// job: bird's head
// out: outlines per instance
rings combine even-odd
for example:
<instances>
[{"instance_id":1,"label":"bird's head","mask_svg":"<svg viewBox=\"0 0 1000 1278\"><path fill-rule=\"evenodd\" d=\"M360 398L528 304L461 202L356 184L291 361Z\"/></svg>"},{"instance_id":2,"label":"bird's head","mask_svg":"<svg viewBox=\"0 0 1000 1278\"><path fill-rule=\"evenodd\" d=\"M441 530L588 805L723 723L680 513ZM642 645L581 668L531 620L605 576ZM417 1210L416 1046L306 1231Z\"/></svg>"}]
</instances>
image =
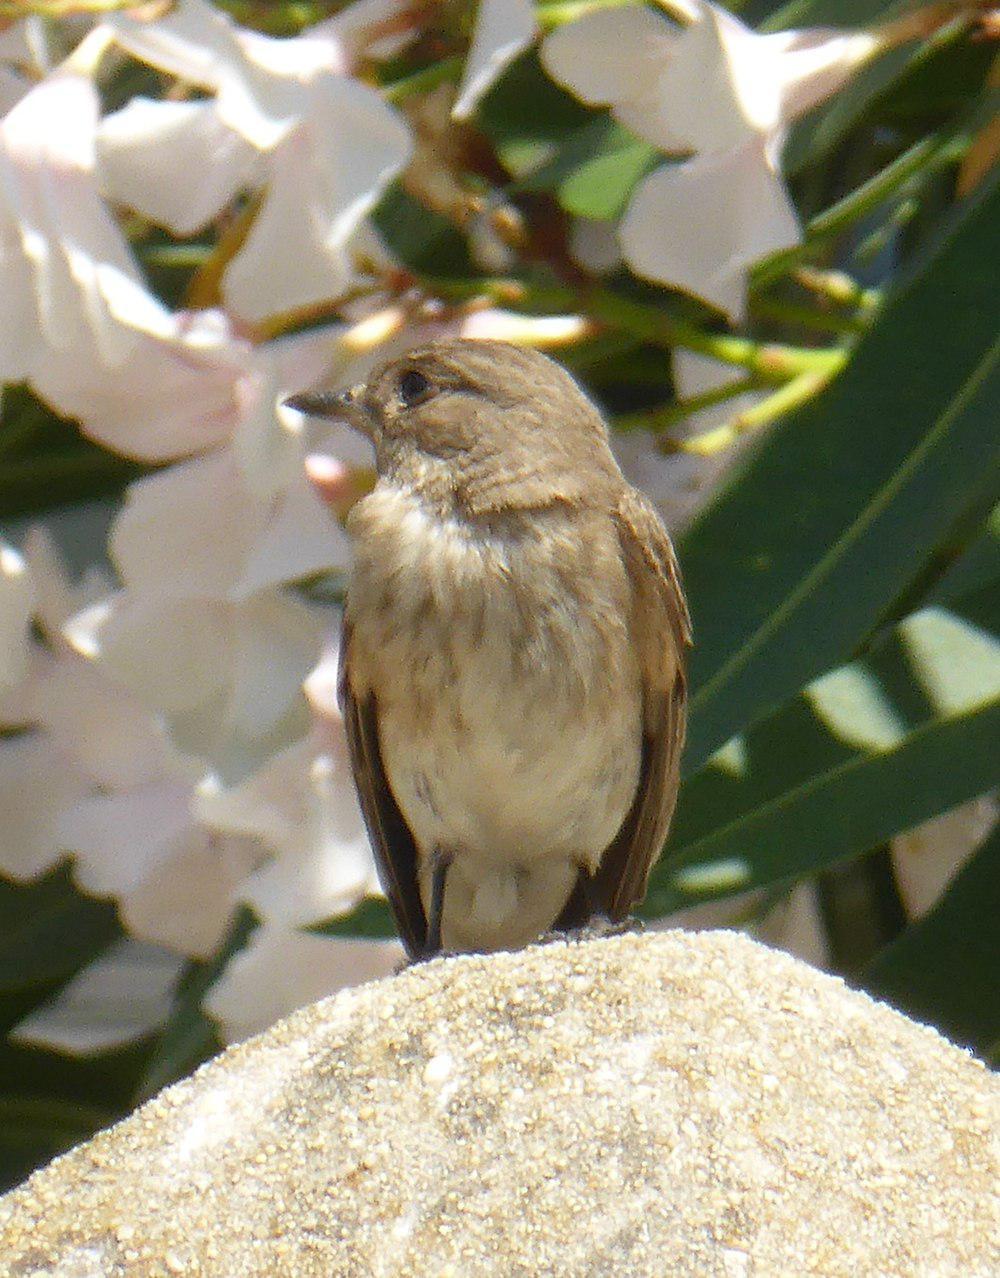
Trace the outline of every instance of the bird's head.
<instances>
[{"instance_id":1,"label":"bird's head","mask_svg":"<svg viewBox=\"0 0 1000 1278\"><path fill-rule=\"evenodd\" d=\"M442 500L453 500L475 515L503 509L533 509L561 502L585 502L595 488L621 479L608 445L607 429L599 412L561 365L536 351L500 342L456 339L419 347L378 367L367 380L346 390L293 396L287 403L303 413L345 420L373 441L379 475L388 481L411 484Z\"/></svg>"}]
</instances>

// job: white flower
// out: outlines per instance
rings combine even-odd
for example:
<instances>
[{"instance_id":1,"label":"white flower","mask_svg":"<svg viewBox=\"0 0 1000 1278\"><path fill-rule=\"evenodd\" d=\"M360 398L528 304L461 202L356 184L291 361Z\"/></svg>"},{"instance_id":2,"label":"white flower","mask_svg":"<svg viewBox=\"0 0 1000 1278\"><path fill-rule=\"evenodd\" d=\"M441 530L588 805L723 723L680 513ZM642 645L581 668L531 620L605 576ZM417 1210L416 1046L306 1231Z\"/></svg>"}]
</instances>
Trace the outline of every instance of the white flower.
<instances>
[{"instance_id":1,"label":"white flower","mask_svg":"<svg viewBox=\"0 0 1000 1278\"><path fill-rule=\"evenodd\" d=\"M909 919L920 919L932 908L958 872L979 848L994 828L1000 815L1000 806L995 796L987 795L937 816L894 838L890 845L895 879Z\"/></svg>"},{"instance_id":2,"label":"white flower","mask_svg":"<svg viewBox=\"0 0 1000 1278\"><path fill-rule=\"evenodd\" d=\"M223 836L199 824L192 812L193 789L205 763L180 753L168 736L164 719L151 711L143 699L109 676L108 667L76 655L63 641L58 628L64 618L91 597L95 581L70 586L52 542L37 528L26 539L27 567L36 604L34 614L54 652L37 652L20 699L19 734L0 740L0 872L19 881L35 878L68 854L74 857L75 878L85 892L116 898L123 923L136 936L203 959L212 953L227 930L240 884L256 869L266 852L262 844L237 836Z\"/></svg>"},{"instance_id":3,"label":"white flower","mask_svg":"<svg viewBox=\"0 0 1000 1278\"><path fill-rule=\"evenodd\" d=\"M31 88L33 77L43 73L48 69L48 60L44 24L40 17L30 17L10 25L0 33L0 116L5 115Z\"/></svg>"},{"instance_id":4,"label":"white flower","mask_svg":"<svg viewBox=\"0 0 1000 1278\"><path fill-rule=\"evenodd\" d=\"M179 231L196 229L221 209L242 185L265 183L264 201L244 244L225 271L223 293L229 310L251 322L337 296L352 278L347 243L384 188L409 157L412 143L405 123L376 90L348 76L358 39L374 18L370 13L352 26L343 15L291 39L275 39L240 27L204 0L181 0L168 14L150 23L120 14L108 19L118 42L140 59L215 93L211 104L184 104L192 133L183 140L184 117L167 102L127 108L104 127L102 149L110 191ZM261 154L257 167L245 147L226 137L227 130ZM151 147L155 163L152 176L145 155ZM200 155L210 162L209 170L195 162Z\"/></svg>"},{"instance_id":5,"label":"white flower","mask_svg":"<svg viewBox=\"0 0 1000 1278\"><path fill-rule=\"evenodd\" d=\"M165 949L126 938L115 943L100 957L77 973L54 997L37 1008L11 1031L10 1038L16 1043L50 1048L72 1055L87 1056L120 1048L159 1029L167 1019L172 1005L172 994L182 973L183 960Z\"/></svg>"},{"instance_id":6,"label":"white flower","mask_svg":"<svg viewBox=\"0 0 1000 1278\"><path fill-rule=\"evenodd\" d=\"M553 33L543 45L542 59L550 74L587 102L608 105L621 123L668 154L691 156L656 170L639 184L619 230L624 257L639 275L698 294L736 319L744 314L746 268L763 256L799 241L797 217L781 182L778 163L787 123L836 89L877 46L875 36L818 30L759 35L716 5L700 0L690 7L691 22L680 30L644 7L596 11Z\"/></svg>"},{"instance_id":7,"label":"white flower","mask_svg":"<svg viewBox=\"0 0 1000 1278\"><path fill-rule=\"evenodd\" d=\"M0 874L19 882L31 881L60 861L63 855L59 839L59 824L63 811L89 791L87 781L67 760L51 740L41 734L26 732L17 736L0 739Z\"/></svg>"},{"instance_id":8,"label":"white flower","mask_svg":"<svg viewBox=\"0 0 1000 1278\"><path fill-rule=\"evenodd\" d=\"M281 591L263 591L238 604L205 597L170 597L122 592L74 619L66 630L77 650L95 660L117 682L132 692L149 712L162 717L178 750L201 758L232 775L242 775L276 749L303 734L309 721L300 685L319 657L324 621L316 611Z\"/></svg>"},{"instance_id":9,"label":"white flower","mask_svg":"<svg viewBox=\"0 0 1000 1278\"><path fill-rule=\"evenodd\" d=\"M99 184L107 195L179 235L191 235L218 215L240 190L260 180L259 156L252 146L221 119L215 99L178 102L135 98L100 122L97 134Z\"/></svg>"},{"instance_id":10,"label":"white flower","mask_svg":"<svg viewBox=\"0 0 1000 1278\"><path fill-rule=\"evenodd\" d=\"M33 594L24 559L15 549L0 542L0 692L12 688L25 677L28 667L28 633L33 607Z\"/></svg>"},{"instance_id":11,"label":"white flower","mask_svg":"<svg viewBox=\"0 0 1000 1278\"><path fill-rule=\"evenodd\" d=\"M88 434L124 454L155 461L208 447L231 435L239 415L233 385L247 363L249 346L230 337L227 320L217 312L171 313L147 292L126 240L98 193L94 173L98 103L93 85L83 77L58 72L32 89L0 125L0 287L5 301L0 316L0 380L26 380L61 413L78 418Z\"/></svg>"},{"instance_id":12,"label":"white flower","mask_svg":"<svg viewBox=\"0 0 1000 1278\"><path fill-rule=\"evenodd\" d=\"M512 60L531 44L537 31L531 0L480 0L474 33L457 99L452 109L455 120L466 120L473 112L477 104Z\"/></svg>"},{"instance_id":13,"label":"white flower","mask_svg":"<svg viewBox=\"0 0 1000 1278\"><path fill-rule=\"evenodd\" d=\"M255 933L247 946L231 960L219 980L213 985L204 1002L205 1010L219 1021L222 1034L228 1042L236 1042L262 1030L299 1007L348 987L392 974L404 958L402 946L395 941L324 937L287 929L264 926Z\"/></svg>"},{"instance_id":14,"label":"white flower","mask_svg":"<svg viewBox=\"0 0 1000 1278\"><path fill-rule=\"evenodd\" d=\"M349 78L328 76L303 90L303 118L270 153L268 190L245 244L227 269L222 287L227 304L234 313L252 321L338 296L352 280L353 268L347 250L351 237L384 188L410 155L410 135L403 121L369 88Z\"/></svg>"},{"instance_id":15,"label":"white flower","mask_svg":"<svg viewBox=\"0 0 1000 1278\"><path fill-rule=\"evenodd\" d=\"M659 436L646 430L612 431L612 444L619 463L630 482L643 489L656 505L670 530L676 532L683 530L707 502L723 477L743 452L743 440L708 456L662 450ZM692 398L739 379L742 371L690 351L676 349L672 355L674 388L680 400ZM692 414L673 432L686 437L719 427L757 402L763 392L748 391Z\"/></svg>"},{"instance_id":16,"label":"white flower","mask_svg":"<svg viewBox=\"0 0 1000 1278\"><path fill-rule=\"evenodd\" d=\"M334 702L337 660L331 649L304 685L315 717L314 732L274 757L246 781L227 788L212 776L200 784L196 813L207 826L222 833L255 837L275 854L274 859L251 876L242 887L239 895L267 923L285 927L306 926L349 912L366 896L380 893L371 851L352 779L344 726Z\"/></svg>"},{"instance_id":17,"label":"white flower","mask_svg":"<svg viewBox=\"0 0 1000 1278\"><path fill-rule=\"evenodd\" d=\"M0 284L4 299L0 323L0 381L21 380L32 376L50 349L61 353L83 344L109 363L119 363L126 354L101 289L101 273L109 268L135 278L137 272L123 237L101 201L92 182L97 103L94 87L82 76L54 75L29 92L0 124Z\"/></svg>"}]
</instances>

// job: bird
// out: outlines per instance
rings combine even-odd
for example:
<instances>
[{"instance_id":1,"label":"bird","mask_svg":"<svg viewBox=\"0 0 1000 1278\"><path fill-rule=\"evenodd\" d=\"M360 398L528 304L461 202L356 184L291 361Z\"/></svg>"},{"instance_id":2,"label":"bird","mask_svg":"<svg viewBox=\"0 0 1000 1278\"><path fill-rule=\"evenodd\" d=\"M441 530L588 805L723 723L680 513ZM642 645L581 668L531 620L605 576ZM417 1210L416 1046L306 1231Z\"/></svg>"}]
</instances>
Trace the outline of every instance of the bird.
<instances>
[{"instance_id":1,"label":"bird","mask_svg":"<svg viewBox=\"0 0 1000 1278\"><path fill-rule=\"evenodd\" d=\"M601 412L562 365L536 350L496 341L455 339L428 343L387 361L356 386L292 396L285 402L302 413L345 420L374 444L378 482L346 517L355 555L343 615L339 692L352 769L380 880L409 958L520 948L548 934L623 923L643 896L675 808L686 717L685 660L691 625L674 548L654 506L620 473Z\"/></svg>"}]
</instances>

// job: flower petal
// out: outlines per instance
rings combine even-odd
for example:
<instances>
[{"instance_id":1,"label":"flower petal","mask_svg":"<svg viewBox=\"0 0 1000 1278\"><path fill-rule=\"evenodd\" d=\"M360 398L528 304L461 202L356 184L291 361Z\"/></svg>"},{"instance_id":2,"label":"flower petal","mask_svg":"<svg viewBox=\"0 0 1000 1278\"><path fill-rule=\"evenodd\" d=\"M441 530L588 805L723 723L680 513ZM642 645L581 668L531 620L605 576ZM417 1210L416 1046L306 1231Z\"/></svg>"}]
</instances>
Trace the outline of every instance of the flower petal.
<instances>
[{"instance_id":1,"label":"flower petal","mask_svg":"<svg viewBox=\"0 0 1000 1278\"><path fill-rule=\"evenodd\" d=\"M541 61L549 75L587 103L616 106L633 101L636 95L643 96L656 81L671 57L679 33L667 21L643 6L592 11L571 24L560 27L546 38L540 49Z\"/></svg>"},{"instance_id":2,"label":"flower petal","mask_svg":"<svg viewBox=\"0 0 1000 1278\"><path fill-rule=\"evenodd\" d=\"M781 54L776 60L780 87L782 119L787 122L804 113L839 89L855 70L878 51L880 44L877 36L866 31L842 32L824 28L777 32L757 38Z\"/></svg>"},{"instance_id":3,"label":"flower petal","mask_svg":"<svg viewBox=\"0 0 1000 1278\"><path fill-rule=\"evenodd\" d=\"M219 214L257 174L258 156L248 143L220 120L214 100L180 102L158 101L135 97L122 109L102 120L97 133L99 182L107 195L179 235L191 235Z\"/></svg>"},{"instance_id":4,"label":"flower petal","mask_svg":"<svg viewBox=\"0 0 1000 1278\"><path fill-rule=\"evenodd\" d=\"M419 21L415 17L409 0L356 0L332 17L308 29L308 34L315 36L322 34L334 38L342 50L346 70L350 71L363 56L381 60L396 57L419 33ZM375 38L380 28L391 29L392 33Z\"/></svg>"},{"instance_id":5,"label":"flower petal","mask_svg":"<svg viewBox=\"0 0 1000 1278\"><path fill-rule=\"evenodd\" d=\"M244 245L227 269L223 287L228 307L251 322L334 298L344 290L353 272L346 246L348 239L390 180L408 159L412 146L409 131L400 116L372 89L351 79L328 77L310 86L307 113L272 154L268 193Z\"/></svg>"},{"instance_id":6,"label":"flower petal","mask_svg":"<svg viewBox=\"0 0 1000 1278\"><path fill-rule=\"evenodd\" d=\"M204 0L179 0L168 13L152 21L142 21L124 13L111 13L105 20L112 29L119 44L134 56L167 73L206 89L217 89L224 63L239 56L233 35L231 20Z\"/></svg>"},{"instance_id":7,"label":"flower petal","mask_svg":"<svg viewBox=\"0 0 1000 1278\"><path fill-rule=\"evenodd\" d=\"M640 183L619 229L623 254L638 275L697 294L734 318L742 317L745 307L745 278L748 267L767 254L797 243L801 237L796 214L760 143L755 141L729 152L697 156L682 163L660 167Z\"/></svg>"},{"instance_id":8,"label":"flower petal","mask_svg":"<svg viewBox=\"0 0 1000 1278\"><path fill-rule=\"evenodd\" d=\"M160 1029L170 1013L173 995L185 963L179 956L159 947L123 938L76 975L58 993L17 1024L9 1036L16 1043L52 1049L74 1056L88 1056L121 1048Z\"/></svg>"},{"instance_id":9,"label":"flower petal","mask_svg":"<svg viewBox=\"0 0 1000 1278\"><path fill-rule=\"evenodd\" d=\"M0 740L0 872L17 881L31 880L61 860L63 855L59 837L59 822L63 810L80 800L89 787L46 735L38 732Z\"/></svg>"},{"instance_id":10,"label":"flower petal","mask_svg":"<svg viewBox=\"0 0 1000 1278\"><path fill-rule=\"evenodd\" d=\"M6 691L22 681L28 673L29 627L34 605L34 592L24 556L0 541L0 691Z\"/></svg>"},{"instance_id":11,"label":"flower petal","mask_svg":"<svg viewBox=\"0 0 1000 1278\"><path fill-rule=\"evenodd\" d=\"M186 842L192 825L189 808L191 787L182 782L165 781L133 789L123 794L100 794L84 798L63 813L58 826L62 846L76 857L75 877L84 891L97 896L120 896L134 891L160 866L169 860Z\"/></svg>"},{"instance_id":12,"label":"flower petal","mask_svg":"<svg viewBox=\"0 0 1000 1278\"><path fill-rule=\"evenodd\" d=\"M111 676L123 683L148 709L174 715L195 709L226 689L233 665L234 608L230 605L206 599L161 599L157 597L130 597L123 595L110 603L90 632L91 650ZM69 628L79 643L76 627L81 618L74 618Z\"/></svg>"},{"instance_id":13,"label":"flower petal","mask_svg":"<svg viewBox=\"0 0 1000 1278\"><path fill-rule=\"evenodd\" d=\"M58 645L62 628L72 615L108 593L111 588L110 577L97 565L91 566L77 584L71 581L54 538L46 525L37 524L29 528L24 544L24 552L35 594L34 613L35 620L51 643Z\"/></svg>"},{"instance_id":14,"label":"flower petal","mask_svg":"<svg viewBox=\"0 0 1000 1278\"><path fill-rule=\"evenodd\" d=\"M250 841L211 835L207 830L192 826L187 835L163 862L152 867L142 883L119 900L119 915L125 928L137 938L158 944L197 959L209 959L224 938L231 923L238 886L254 868L261 856L261 848Z\"/></svg>"},{"instance_id":15,"label":"flower petal","mask_svg":"<svg viewBox=\"0 0 1000 1278\"><path fill-rule=\"evenodd\" d=\"M93 174L98 102L94 86L82 76L55 74L35 86L0 123L0 267L3 271L5 321L0 336L13 340L0 357L0 376L6 379L22 378L45 367L53 347L60 354L83 347L100 361L114 362L124 357L128 345L110 316L100 283L99 270L108 266L135 281L139 271L124 238L97 192ZM34 342L13 330L14 323L25 323Z\"/></svg>"},{"instance_id":16,"label":"flower petal","mask_svg":"<svg viewBox=\"0 0 1000 1278\"><path fill-rule=\"evenodd\" d=\"M984 841L996 824L1000 814L997 799L988 795L950 810L894 838L890 846L894 876L908 916L911 920L921 918L931 909L956 873Z\"/></svg>"},{"instance_id":17,"label":"flower petal","mask_svg":"<svg viewBox=\"0 0 1000 1278\"><path fill-rule=\"evenodd\" d=\"M57 659L37 681L32 707L38 723L47 730L52 741L74 765L79 773L101 786L117 792L150 783L178 765L161 726L133 694L111 682L99 667L71 654Z\"/></svg>"},{"instance_id":18,"label":"flower petal","mask_svg":"<svg viewBox=\"0 0 1000 1278\"><path fill-rule=\"evenodd\" d=\"M37 390L60 412L79 419L85 433L120 454L148 461L164 461L206 449L227 440L239 419L236 385L246 366L249 348L230 336L226 322L219 312L171 313L140 285L109 269L100 272L100 286L121 341L127 344L128 358L110 368L84 339L76 349L48 353L32 379Z\"/></svg>"},{"instance_id":19,"label":"flower petal","mask_svg":"<svg viewBox=\"0 0 1000 1278\"><path fill-rule=\"evenodd\" d=\"M243 479L238 460L231 449L222 449L137 481L127 489L125 505L115 521L109 540L109 549L123 583L129 591L156 596L206 596L224 599L243 575L248 554L264 528L268 515L268 503L254 500Z\"/></svg>"},{"instance_id":20,"label":"flower petal","mask_svg":"<svg viewBox=\"0 0 1000 1278\"><path fill-rule=\"evenodd\" d=\"M246 780L226 791L204 781L195 804L200 818L215 829L258 838L277 855L248 879L239 894L265 921L290 926L314 923L349 911L362 899L379 891L372 854L364 826L341 732L333 750L322 750L318 733L289 747Z\"/></svg>"},{"instance_id":21,"label":"flower petal","mask_svg":"<svg viewBox=\"0 0 1000 1278\"><path fill-rule=\"evenodd\" d=\"M263 927L255 933L248 946L233 958L204 1001L205 1010L219 1021L226 1041L235 1042L266 1028L281 1017L310 1002L342 989L391 974L403 959L403 950L397 941L327 938L284 929Z\"/></svg>"},{"instance_id":22,"label":"flower petal","mask_svg":"<svg viewBox=\"0 0 1000 1278\"><path fill-rule=\"evenodd\" d=\"M317 662L321 651L324 620L321 614L280 591L268 591L252 598L234 610L234 630L231 653L233 675L230 696L224 718L226 729L235 735L253 740L263 738L295 709L304 714L307 709L301 684Z\"/></svg>"},{"instance_id":23,"label":"flower petal","mask_svg":"<svg viewBox=\"0 0 1000 1278\"><path fill-rule=\"evenodd\" d=\"M345 531L331 515L302 470L279 499L275 510L252 547L231 596L235 600L241 600L261 590L312 575L348 567L352 559L350 541Z\"/></svg>"},{"instance_id":24,"label":"flower petal","mask_svg":"<svg viewBox=\"0 0 1000 1278\"><path fill-rule=\"evenodd\" d=\"M466 120L473 112L477 104L510 63L533 41L537 31L532 0L480 0L473 37L457 98L452 110L453 119Z\"/></svg>"}]
</instances>

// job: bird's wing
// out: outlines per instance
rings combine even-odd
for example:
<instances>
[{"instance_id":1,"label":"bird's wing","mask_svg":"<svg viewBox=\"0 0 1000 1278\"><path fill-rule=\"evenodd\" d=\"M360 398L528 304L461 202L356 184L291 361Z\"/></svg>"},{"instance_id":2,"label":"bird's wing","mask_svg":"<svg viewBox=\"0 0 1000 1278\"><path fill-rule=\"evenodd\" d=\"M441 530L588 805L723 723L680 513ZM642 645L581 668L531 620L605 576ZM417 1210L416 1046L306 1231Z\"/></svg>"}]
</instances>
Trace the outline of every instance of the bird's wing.
<instances>
[{"instance_id":1,"label":"bird's wing","mask_svg":"<svg viewBox=\"0 0 1000 1278\"><path fill-rule=\"evenodd\" d=\"M607 849L590 886L591 904L614 920L624 918L645 893L649 874L662 848L675 805L679 781L679 762L685 734L686 707L685 650L691 643L691 627L673 547L658 515L639 492L626 488L614 515L633 590L633 632L639 657L643 698L643 741L640 774L635 800L612 844Z\"/></svg>"},{"instance_id":2,"label":"bird's wing","mask_svg":"<svg viewBox=\"0 0 1000 1278\"><path fill-rule=\"evenodd\" d=\"M427 922L420 896L417 871L417 850L412 833L399 809L385 773L379 739L377 703L373 692L357 699L351 687L351 628L345 619L342 633L339 674L339 698L345 724L353 773L363 816L373 850L379 878L395 918L401 939L411 957L423 952L427 937Z\"/></svg>"}]
</instances>

